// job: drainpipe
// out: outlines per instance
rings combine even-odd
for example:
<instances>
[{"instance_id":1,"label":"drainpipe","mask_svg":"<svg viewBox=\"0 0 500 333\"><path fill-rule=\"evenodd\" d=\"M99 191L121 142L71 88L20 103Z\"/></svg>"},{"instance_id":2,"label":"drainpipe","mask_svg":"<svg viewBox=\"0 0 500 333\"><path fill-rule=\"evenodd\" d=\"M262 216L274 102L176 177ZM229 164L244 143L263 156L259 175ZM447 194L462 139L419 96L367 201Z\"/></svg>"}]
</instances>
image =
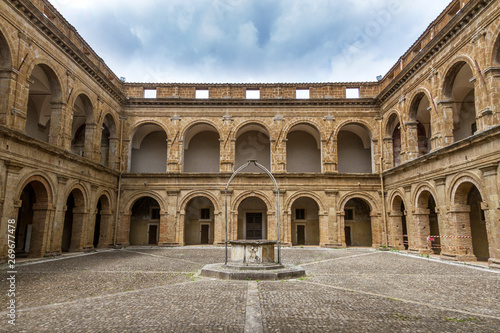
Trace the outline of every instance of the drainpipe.
<instances>
[{"instance_id":1,"label":"drainpipe","mask_svg":"<svg viewBox=\"0 0 500 333\"><path fill-rule=\"evenodd\" d=\"M379 132L380 144L379 142L380 152L380 162L379 173L381 184L382 209L382 212L384 221L385 243L387 249L389 247L388 234L388 224L386 212L386 208L385 197L384 189L383 166L383 148L382 123L382 117L380 120Z\"/></svg>"},{"instance_id":2,"label":"drainpipe","mask_svg":"<svg viewBox=\"0 0 500 333\"><path fill-rule=\"evenodd\" d=\"M123 172L122 168L123 150L123 120L121 120L120 128L120 132L119 161L119 170L120 172L118 181L118 185L117 202L115 214L115 224L113 242L113 246L116 247L116 242L117 238L119 211L120 204L121 186L121 181Z\"/></svg>"}]
</instances>

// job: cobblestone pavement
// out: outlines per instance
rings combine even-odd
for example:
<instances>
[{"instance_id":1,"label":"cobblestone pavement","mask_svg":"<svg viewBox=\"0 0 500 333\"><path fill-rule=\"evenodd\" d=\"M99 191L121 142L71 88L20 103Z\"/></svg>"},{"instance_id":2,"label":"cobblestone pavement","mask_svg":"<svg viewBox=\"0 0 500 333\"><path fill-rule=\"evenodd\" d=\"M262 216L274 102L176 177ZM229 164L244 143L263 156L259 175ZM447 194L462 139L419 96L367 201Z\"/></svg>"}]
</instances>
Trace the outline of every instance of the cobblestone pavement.
<instances>
[{"instance_id":1,"label":"cobblestone pavement","mask_svg":"<svg viewBox=\"0 0 500 333\"><path fill-rule=\"evenodd\" d=\"M0 295L1 332L245 332L441 332L498 332L500 325L500 272L469 265L449 263L396 253L359 249L286 248L282 250L283 264L301 264L308 276L297 280L279 281L221 281L198 276L199 271L205 264L223 262L224 248L202 247L155 248L129 248L118 250L103 250L88 254L72 254L54 258L26 261L17 265L16 284L16 327L8 324L7 312L9 284L4 277ZM4 274L8 268L3 264L1 269Z\"/></svg>"}]
</instances>

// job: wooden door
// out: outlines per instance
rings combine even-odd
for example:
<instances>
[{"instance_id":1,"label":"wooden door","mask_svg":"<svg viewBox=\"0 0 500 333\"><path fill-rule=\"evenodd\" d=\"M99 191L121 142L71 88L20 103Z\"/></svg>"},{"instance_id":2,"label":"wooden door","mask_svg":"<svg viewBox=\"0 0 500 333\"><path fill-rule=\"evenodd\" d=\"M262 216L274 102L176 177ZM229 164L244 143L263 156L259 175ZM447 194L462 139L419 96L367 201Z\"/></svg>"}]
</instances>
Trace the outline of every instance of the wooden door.
<instances>
[{"instance_id":1,"label":"wooden door","mask_svg":"<svg viewBox=\"0 0 500 333\"><path fill-rule=\"evenodd\" d=\"M148 244L157 244L157 231L158 227L159 226L151 224L153 225L149 225L148 236Z\"/></svg>"},{"instance_id":2,"label":"wooden door","mask_svg":"<svg viewBox=\"0 0 500 333\"><path fill-rule=\"evenodd\" d=\"M209 244L209 225L205 224L203 225L201 225L201 244Z\"/></svg>"},{"instance_id":3,"label":"wooden door","mask_svg":"<svg viewBox=\"0 0 500 333\"><path fill-rule=\"evenodd\" d=\"M305 243L305 226L303 225L297 225L297 245L304 245Z\"/></svg>"},{"instance_id":4,"label":"wooden door","mask_svg":"<svg viewBox=\"0 0 500 333\"><path fill-rule=\"evenodd\" d=\"M246 213L246 239L250 240L255 239L262 239L262 213Z\"/></svg>"}]
</instances>

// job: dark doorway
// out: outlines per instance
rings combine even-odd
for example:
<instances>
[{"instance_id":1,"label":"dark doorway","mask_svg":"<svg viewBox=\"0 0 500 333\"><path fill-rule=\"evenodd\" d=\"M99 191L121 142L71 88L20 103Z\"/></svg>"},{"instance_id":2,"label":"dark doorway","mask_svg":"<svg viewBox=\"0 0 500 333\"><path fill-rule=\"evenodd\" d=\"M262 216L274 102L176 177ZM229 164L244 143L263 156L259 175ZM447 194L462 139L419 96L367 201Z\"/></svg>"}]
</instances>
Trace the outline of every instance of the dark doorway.
<instances>
[{"instance_id":1,"label":"dark doorway","mask_svg":"<svg viewBox=\"0 0 500 333\"><path fill-rule=\"evenodd\" d=\"M304 245L305 243L305 225L297 225L297 245Z\"/></svg>"},{"instance_id":2,"label":"dark doorway","mask_svg":"<svg viewBox=\"0 0 500 333\"><path fill-rule=\"evenodd\" d=\"M73 193L70 193L66 203L67 207L65 214L65 218L64 222L61 249L62 252L67 252L70 250L71 244L73 224L73 209L75 206L75 202L74 198Z\"/></svg>"},{"instance_id":3,"label":"dark doorway","mask_svg":"<svg viewBox=\"0 0 500 333\"><path fill-rule=\"evenodd\" d=\"M350 226L346 226L345 229L345 238L346 246L351 246L351 228Z\"/></svg>"},{"instance_id":4,"label":"dark doorway","mask_svg":"<svg viewBox=\"0 0 500 333\"><path fill-rule=\"evenodd\" d=\"M94 248L97 248L99 242L100 232L101 216L101 212L100 214L102 207L101 200L99 200L98 203L97 208L97 212L95 221L94 232L93 244Z\"/></svg>"},{"instance_id":5,"label":"dark doorway","mask_svg":"<svg viewBox=\"0 0 500 333\"><path fill-rule=\"evenodd\" d=\"M207 224L203 224L202 226L201 224L201 244L209 244L209 227L211 227Z\"/></svg>"},{"instance_id":6,"label":"dark doorway","mask_svg":"<svg viewBox=\"0 0 500 333\"><path fill-rule=\"evenodd\" d=\"M262 239L262 213L246 213L246 239Z\"/></svg>"},{"instance_id":7,"label":"dark doorway","mask_svg":"<svg viewBox=\"0 0 500 333\"><path fill-rule=\"evenodd\" d=\"M157 232L158 226L153 224L151 224L150 226L149 224L148 236L149 234L148 240L148 244L157 244Z\"/></svg>"}]
</instances>

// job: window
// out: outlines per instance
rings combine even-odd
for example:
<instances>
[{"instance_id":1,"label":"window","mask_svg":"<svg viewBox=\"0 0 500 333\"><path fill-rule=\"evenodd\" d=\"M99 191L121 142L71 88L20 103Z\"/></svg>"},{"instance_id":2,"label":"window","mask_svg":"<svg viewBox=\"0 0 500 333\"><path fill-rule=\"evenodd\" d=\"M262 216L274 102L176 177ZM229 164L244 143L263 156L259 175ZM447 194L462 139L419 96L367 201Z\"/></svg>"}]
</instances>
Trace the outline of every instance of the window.
<instances>
[{"instance_id":1,"label":"window","mask_svg":"<svg viewBox=\"0 0 500 333\"><path fill-rule=\"evenodd\" d=\"M207 89L196 89L195 95L196 99L208 99L209 97L209 90Z\"/></svg>"},{"instance_id":2,"label":"window","mask_svg":"<svg viewBox=\"0 0 500 333\"><path fill-rule=\"evenodd\" d=\"M295 220L305 220L305 215L306 217L305 210L305 209L300 208L296 208L298 209L295 209Z\"/></svg>"},{"instance_id":3,"label":"window","mask_svg":"<svg viewBox=\"0 0 500 333\"><path fill-rule=\"evenodd\" d=\"M211 215L210 208L202 208L200 212L200 219L203 220L210 220Z\"/></svg>"},{"instance_id":4,"label":"window","mask_svg":"<svg viewBox=\"0 0 500 333\"><path fill-rule=\"evenodd\" d=\"M309 99L310 97L310 90L308 89L296 89L296 99Z\"/></svg>"},{"instance_id":5,"label":"window","mask_svg":"<svg viewBox=\"0 0 500 333\"><path fill-rule=\"evenodd\" d=\"M345 208L344 211L345 211L344 220L349 221L355 220L354 219L354 208Z\"/></svg>"},{"instance_id":6,"label":"window","mask_svg":"<svg viewBox=\"0 0 500 333\"><path fill-rule=\"evenodd\" d=\"M142 97L147 98L156 98L157 94L157 93L156 89L144 89L144 96Z\"/></svg>"},{"instance_id":7,"label":"window","mask_svg":"<svg viewBox=\"0 0 500 333\"><path fill-rule=\"evenodd\" d=\"M153 220L159 220L160 218L160 208L158 207L151 207L150 210L150 219Z\"/></svg>"},{"instance_id":8,"label":"window","mask_svg":"<svg viewBox=\"0 0 500 333\"><path fill-rule=\"evenodd\" d=\"M359 98L359 88L346 88L346 98Z\"/></svg>"},{"instance_id":9,"label":"window","mask_svg":"<svg viewBox=\"0 0 500 333\"><path fill-rule=\"evenodd\" d=\"M246 98L249 99L260 99L260 90L255 90L247 89L246 92Z\"/></svg>"}]
</instances>

